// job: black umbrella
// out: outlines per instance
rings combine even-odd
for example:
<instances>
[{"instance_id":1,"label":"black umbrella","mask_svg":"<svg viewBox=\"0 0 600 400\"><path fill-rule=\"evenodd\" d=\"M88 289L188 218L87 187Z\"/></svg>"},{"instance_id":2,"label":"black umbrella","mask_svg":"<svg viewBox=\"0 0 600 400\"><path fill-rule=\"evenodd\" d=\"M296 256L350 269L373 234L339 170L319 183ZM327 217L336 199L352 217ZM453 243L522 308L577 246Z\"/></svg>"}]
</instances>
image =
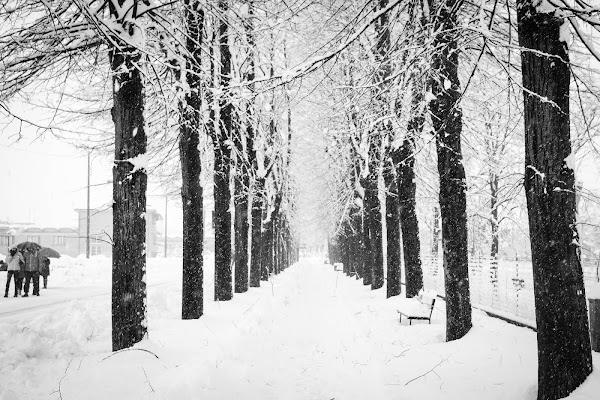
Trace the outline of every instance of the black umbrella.
<instances>
[{"instance_id":1,"label":"black umbrella","mask_svg":"<svg viewBox=\"0 0 600 400\"><path fill-rule=\"evenodd\" d=\"M39 250L38 255L42 257L53 258L59 258L61 257L60 253L53 249L52 248L44 247Z\"/></svg>"},{"instance_id":2,"label":"black umbrella","mask_svg":"<svg viewBox=\"0 0 600 400\"><path fill-rule=\"evenodd\" d=\"M31 248L35 250L39 250L43 247L42 246L35 242L30 242L26 241L28 242L23 242L16 245L17 249L21 251L25 250L26 249Z\"/></svg>"}]
</instances>

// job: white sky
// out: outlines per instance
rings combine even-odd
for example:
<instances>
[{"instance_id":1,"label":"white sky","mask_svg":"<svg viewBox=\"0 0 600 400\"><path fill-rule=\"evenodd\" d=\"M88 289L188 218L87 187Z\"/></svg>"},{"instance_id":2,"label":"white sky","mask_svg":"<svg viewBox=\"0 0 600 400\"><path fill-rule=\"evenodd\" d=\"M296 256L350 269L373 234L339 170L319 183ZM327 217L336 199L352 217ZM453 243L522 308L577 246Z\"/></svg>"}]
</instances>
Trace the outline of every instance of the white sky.
<instances>
[{"instance_id":1,"label":"white sky","mask_svg":"<svg viewBox=\"0 0 600 400\"><path fill-rule=\"evenodd\" d=\"M32 141L29 137L15 143L9 132L3 132L0 138L0 157L3 167L0 173L3 191L0 201L0 220L7 220L11 222L31 222L44 227L77 227L77 219L76 208L86 208L87 164L86 154L70 145L48 136L43 140ZM110 203L112 199L112 183L106 183L112 180L112 162L108 157L92 156L91 181L91 208L99 207ZM182 219L180 207L176 207L174 199L169 199L171 205L168 210L168 236L181 236ZM150 175L147 205L157 211L164 217L165 198L162 192L156 189ZM163 222L159 222L158 229L163 230Z\"/></svg>"}]
</instances>

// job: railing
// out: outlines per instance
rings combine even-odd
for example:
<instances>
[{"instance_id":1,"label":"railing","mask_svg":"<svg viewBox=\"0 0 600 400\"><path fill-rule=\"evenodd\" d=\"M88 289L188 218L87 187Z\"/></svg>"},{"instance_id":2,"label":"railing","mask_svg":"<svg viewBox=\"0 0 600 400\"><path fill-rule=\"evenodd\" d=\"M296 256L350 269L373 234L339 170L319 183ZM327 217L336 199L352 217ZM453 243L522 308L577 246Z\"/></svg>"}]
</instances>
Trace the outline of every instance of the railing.
<instances>
[{"instance_id":1,"label":"railing","mask_svg":"<svg viewBox=\"0 0 600 400\"><path fill-rule=\"evenodd\" d=\"M509 260L496 260L484 257L470 257L469 262L470 296L472 304L476 307L496 314L519 323L535 327L535 310L532 267L531 261ZM426 256L423 260L424 285L426 289L433 289L440 294L444 294L444 276L442 259ZM591 283L600 281L600 259L588 259L582 259L582 266L585 284L587 288Z\"/></svg>"}]
</instances>

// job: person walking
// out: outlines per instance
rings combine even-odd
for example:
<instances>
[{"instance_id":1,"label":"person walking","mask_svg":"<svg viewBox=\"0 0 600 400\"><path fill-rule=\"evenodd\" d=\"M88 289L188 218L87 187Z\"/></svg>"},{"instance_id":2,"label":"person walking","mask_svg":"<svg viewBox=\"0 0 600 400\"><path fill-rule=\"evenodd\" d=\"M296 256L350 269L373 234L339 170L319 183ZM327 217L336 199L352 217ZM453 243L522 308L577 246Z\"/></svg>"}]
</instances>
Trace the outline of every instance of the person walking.
<instances>
[{"instance_id":1,"label":"person walking","mask_svg":"<svg viewBox=\"0 0 600 400\"><path fill-rule=\"evenodd\" d=\"M22 255L16 247L10 248L10 254L6 257L7 269L7 279L6 284L5 293L4 297L8 297L8 293L10 285L11 277L14 282L14 297L18 297L19 283L20 264L25 260Z\"/></svg>"},{"instance_id":2,"label":"person walking","mask_svg":"<svg viewBox=\"0 0 600 400\"><path fill-rule=\"evenodd\" d=\"M25 263L23 255L19 252L21 255L23 259L19 261L20 269L18 272L17 276L18 276L17 280L18 290L18 295L22 297L23 285L24 287L25 269Z\"/></svg>"},{"instance_id":3,"label":"person walking","mask_svg":"<svg viewBox=\"0 0 600 400\"><path fill-rule=\"evenodd\" d=\"M49 270L50 263L50 259L47 257L45 257L42 263L42 267L41 274L43 278L43 289L47 289L48 276L50 275L50 268Z\"/></svg>"},{"instance_id":4,"label":"person walking","mask_svg":"<svg viewBox=\"0 0 600 400\"><path fill-rule=\"evenodd\" d=\"M31 280L33 280L33 290L32 295L40 296L39 289L39 277L41 269L40 261L37 249L30 247L26 249L24 254L25 264L25 278L24 293L23 297L28 297L28 294Z\"/></svg>"}]
</instances>

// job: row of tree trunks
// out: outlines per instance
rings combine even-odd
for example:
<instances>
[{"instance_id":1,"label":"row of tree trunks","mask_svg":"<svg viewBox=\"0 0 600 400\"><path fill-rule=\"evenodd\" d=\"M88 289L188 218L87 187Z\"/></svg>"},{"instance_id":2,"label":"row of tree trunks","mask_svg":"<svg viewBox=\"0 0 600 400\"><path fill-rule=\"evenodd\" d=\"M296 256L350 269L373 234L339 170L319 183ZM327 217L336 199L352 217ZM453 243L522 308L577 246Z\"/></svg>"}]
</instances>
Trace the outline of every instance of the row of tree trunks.
<instances>
[{"instance_id":1,"label":"row of tree trunks","mask_svg":"<svg viewBox=\"0 0 600 400\"><path fill-rule=\"evenodd\" d=\"M182 296L182 319L196 319L203 315L203 201L202 188L200 183L201 165L200 153L199 149L201 128L200 124L201 102L201 49L204 20L204 14L199 1L186 0L184 4L185 31L187 32L186 47L190 56L185 65L186 72L185 77L189 90L180 104L180 139L179 144L182 179L182 186L181 193L183 212L183 273Z\"/></svg>"},{"instance_id":2,"label":"row of tree trunks","mask_svg":"<svg viewBox=\"0 0 600 400\"><path fill-rule=\"evenodd\" d=\"M362 238L362 234L359 223L362 218L360 209L354 208L350 213L350 218L345 220L337 235L333 239L328 241L329 262L333 264L338 262L343 263L343 273L349 276L356 276L357 279L362 278L362 250L361 246Z\"/></svg>"},{"instance_id":3,"label":"row of tree trunks","mask_svg":"<svg viewBox=\"0 0 600 400\"><path fill-rule=\"evenodd\" d=\"M570 70L567 43L561 39L562 26L566 22L553 11L541 12L533 0L517 0L519 44L525 50L521 51L524 104L525 138L525 176L524 180L527 202L532 254L538 349L538 400L552 400L566 397L581 384L592 371L592 362L585 289L580 259L579 239L576 227L576 204L574 171L568 161L571 155L569 103Z\"/></svg>"}]
</instances>

